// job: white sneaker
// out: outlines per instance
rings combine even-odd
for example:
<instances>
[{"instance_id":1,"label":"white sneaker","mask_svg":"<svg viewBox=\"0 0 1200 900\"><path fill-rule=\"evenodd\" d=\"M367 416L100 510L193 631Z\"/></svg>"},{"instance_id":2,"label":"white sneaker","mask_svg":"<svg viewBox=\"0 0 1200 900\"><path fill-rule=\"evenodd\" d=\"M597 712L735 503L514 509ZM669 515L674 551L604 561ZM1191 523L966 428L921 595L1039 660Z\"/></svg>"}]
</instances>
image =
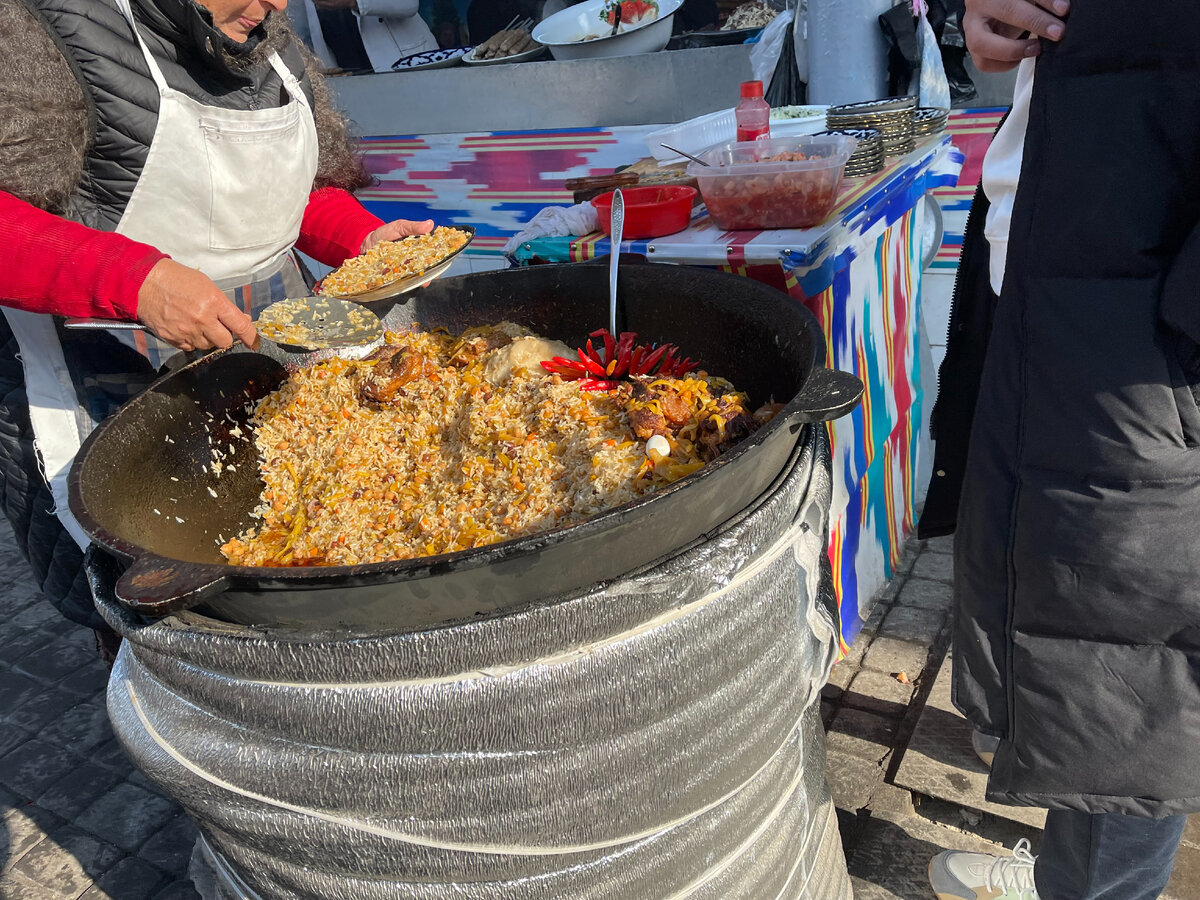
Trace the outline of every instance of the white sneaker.
<instances>
[{"instance_id":1,"label":"white sneaker","mask_svg":"<svg viewBox=\"0 0 1200 900\"><path fill-rule=\"evenodd\" d=\"M991 768L995 754L1001 739L983 734L973 729L971 733L972 747L978 757L987 767Z\"/></svg>"},{"instance_id":2,"label":"white sneaker","mask_svg":"<svg viewBox=\"0 0 1200 900\"><path fill-rule=\"evenodd\" d=\"M932 858L929 867L930 883L939 900L1039 900L1034 881L1035 857L1031 854L1029 840L1021 839L1016 845L1010 857L998 857L990 854L961 851L945 851Z\"/></svg>"}]
</instances>

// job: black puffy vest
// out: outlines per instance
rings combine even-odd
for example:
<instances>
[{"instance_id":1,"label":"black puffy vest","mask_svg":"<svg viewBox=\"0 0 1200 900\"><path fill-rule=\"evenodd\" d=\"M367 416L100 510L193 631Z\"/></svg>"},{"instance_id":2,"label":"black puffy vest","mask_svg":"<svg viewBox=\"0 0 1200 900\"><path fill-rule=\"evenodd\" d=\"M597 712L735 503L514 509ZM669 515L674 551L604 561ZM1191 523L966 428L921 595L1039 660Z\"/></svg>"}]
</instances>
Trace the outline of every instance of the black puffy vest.
<instances>
[{"instance_id":1,"label":"black puffy vest","mask_svg":"<svg viewBox=\"0 0 1200 900\"><path fill-rule=\"evenodd\" d=\"M28 0L43 18L83 88L92 129L83 178L70 205L69 216L97 230L115 230L141 174L157 122L158 92L131 26L112 0ZM278 107L289 100L282 81L266 57L245 70L230 70L216 50L221 38L200 6L190 0L130 0L141 35L157 61L169 86L208 105L236 110ZM291 41L279 52L282 59L299 80L312 105L312 92L298 47Z\"/></svg>"}]
</instances>

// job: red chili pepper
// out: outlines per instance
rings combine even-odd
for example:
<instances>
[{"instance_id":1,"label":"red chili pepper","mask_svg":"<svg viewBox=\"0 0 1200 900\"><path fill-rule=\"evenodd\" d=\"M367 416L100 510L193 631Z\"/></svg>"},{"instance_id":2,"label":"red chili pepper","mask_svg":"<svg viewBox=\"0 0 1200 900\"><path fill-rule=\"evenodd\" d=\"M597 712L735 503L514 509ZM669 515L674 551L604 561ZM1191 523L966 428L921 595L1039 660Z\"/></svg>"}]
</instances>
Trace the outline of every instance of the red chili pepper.
<instances>
[{"instance_id":1,"label":"red chili pepper","mask_svg":"<svg viewBox=\"0 0 1200 900\"><path fill-rule=\"evenodd\" d=\"M577 350L579 357L579 361L585 371L593 374L604 375L604 368L602 363L593 351L590 355L582 350ZM591 346L589 341L588 346L588 352L592 350Z\"/></svg>"},{"instance_id":2,"label":"red chili pepper","mask_svg":"<svg viewBox=\"0 0 1200 900\"><path fill-rule=\"evenodd\" d=\"M542 362L542 366L548 371L566 378L581 381L581 388L587 390L613 390L624 377L653 375L672 376L681 375L698 368L699 362L681 356L674 344L663 344L656 347L637 343L635 332L623 332L616 339L605 329L599 329L586 341L585 348L577 349L578 361L558 357ZM601 352L597 350L591 338L600 338L603 344Z\"/></svg>"},{"instance_id":3,"label":"red chili pepper","mask_svg":"<svg viewBox=\"0 0 1200 900\"><path fill-rule=\"evenodd\" d=\"M655 367L672 345L664 344L649 352L642 362L637 373L647 375L651 374L655 371Z\"/></svg>"}]
</instances>

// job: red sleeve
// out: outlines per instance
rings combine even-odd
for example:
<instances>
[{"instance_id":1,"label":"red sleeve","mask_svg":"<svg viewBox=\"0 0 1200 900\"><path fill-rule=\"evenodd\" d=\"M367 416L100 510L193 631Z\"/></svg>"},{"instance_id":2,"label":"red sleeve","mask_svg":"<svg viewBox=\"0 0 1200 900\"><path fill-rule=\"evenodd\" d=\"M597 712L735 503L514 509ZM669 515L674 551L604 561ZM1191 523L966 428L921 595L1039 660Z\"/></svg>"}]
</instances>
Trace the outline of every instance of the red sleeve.
<instances>
[{"instance_id":1,"label":"red sleeve","mask_svg":"<svg viewBox=\"0 0 1200 900\"><path fill-rule=\"evenodd\" d=\"M116 233L92 229L39 209L9 193L0 191L0 246L6 247L5 263L0 270L0 304L38 313L131 320L137 318L137 293L153 265L167 256L149 245L138 243Z\"/></svg>"},{"instance_id":2,"label":"red sleeve","mask_svg":"<svg viewBox=\"0 0 1200 900\"><path fill-rule=\"evenodd\" d=\"M341 188L327 187L312 192L305 210L297 243L297 249L326 265L338 267L348 258L359 255L366 236L385 223L369 212L348 192Z\"/></svg>"}]
</instances>

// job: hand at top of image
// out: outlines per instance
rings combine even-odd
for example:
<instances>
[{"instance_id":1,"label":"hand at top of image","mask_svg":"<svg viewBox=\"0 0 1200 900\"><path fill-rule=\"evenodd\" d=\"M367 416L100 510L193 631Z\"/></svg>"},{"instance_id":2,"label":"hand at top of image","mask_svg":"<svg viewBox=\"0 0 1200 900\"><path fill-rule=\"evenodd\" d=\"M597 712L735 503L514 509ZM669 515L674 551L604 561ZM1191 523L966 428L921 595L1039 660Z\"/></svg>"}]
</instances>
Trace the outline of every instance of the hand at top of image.
<instances>
[{"instance_id":1,"label":"hand at top of image","mask_svg":"<svg viewBox=\"0 0 1200 900\"><path fill-rule=\"evenodd\" d=\"M435 227L432 219L417 221L398 219L386 223L368 234L362 244L360 253L365 253L381 242L386 241L394 241L406 237L431 233Z\"/></svg>"},{"instance_id":2,"label":"hand at top of image","mask_svg":"<svg viewBox=\"0 0 1200 900\"><path fill-rule=\"evenodd\" d=\"M1018 65L1023 59L1040 55L1042 38L1058 42L1066 31L1063 18L1070 10L1069 0L966 0L966 9L962 20L966 43L976 67L982 72L991 73L1008 71Z\"/></svg>"}]
</instances>

